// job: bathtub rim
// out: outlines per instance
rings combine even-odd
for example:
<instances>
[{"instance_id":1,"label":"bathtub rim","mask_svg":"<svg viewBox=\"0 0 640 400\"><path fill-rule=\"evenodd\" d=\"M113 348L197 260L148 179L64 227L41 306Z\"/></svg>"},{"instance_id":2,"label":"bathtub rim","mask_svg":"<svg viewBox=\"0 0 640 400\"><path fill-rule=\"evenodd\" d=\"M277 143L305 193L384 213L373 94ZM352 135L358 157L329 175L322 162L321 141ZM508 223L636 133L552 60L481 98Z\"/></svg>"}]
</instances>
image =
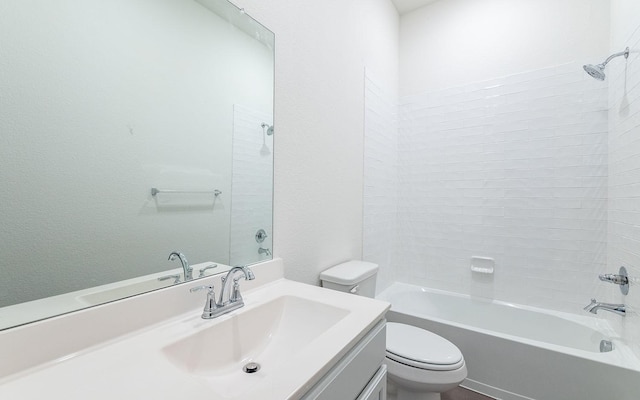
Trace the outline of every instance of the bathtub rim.
<instances>
[{"instance_id":1,"label":"bathtub rim","mask_svg":"<svg viewBox=\"0 0 640 400\"><path fill-rule=\"evenodd\" d=\"M391 303L391 311L401 314L414 316L488 335L491 335L535 347L567 354L580 358L640 372L640 359L637 358L632 350L618 333L613 329L608 321L602 318L580 315L559 311L545 309L488 298L479 297L396 281L375 296L377 298ZM405 293L409 291L436 294L461 298L470 301L491 304L535 312L556 317L576 323L600 333L613 342L615 347L613 351L604 353L582 350L551 343L544 342L496 331L480 328L450 320L434 317L425 313L419 313L407 312L393 303L390 298L395 293Z\"/></svg>"}]
</instances>

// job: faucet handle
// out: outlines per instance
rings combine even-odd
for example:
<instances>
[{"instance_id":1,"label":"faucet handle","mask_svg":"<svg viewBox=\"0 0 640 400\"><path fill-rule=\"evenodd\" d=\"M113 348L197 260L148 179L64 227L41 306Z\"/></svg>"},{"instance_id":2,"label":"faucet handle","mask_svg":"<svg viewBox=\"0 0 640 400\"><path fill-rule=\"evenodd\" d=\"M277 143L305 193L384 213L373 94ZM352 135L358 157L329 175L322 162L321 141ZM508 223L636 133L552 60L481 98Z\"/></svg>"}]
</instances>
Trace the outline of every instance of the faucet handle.
<instances>
[{"instance_id":1,"label":"faucet handle","mask_svg":"<svg viewBox=\"0 0 640 400\"><path fill-rule=\"evenodd\" d=\"M600 274L598 278L602 281L608 282L620 285L623 285L628 284L628 277L622 275L616 274Z\"/></svg>"},{"instance_id":2,"label":"faucet handle","mask_svg":"<svg viewBox=\"0 0 640 400\"><path fill-rule=\"evenodd\" d=\"M199 286L191 288L190 291L190 292L194 293L201 290L206 290L209 292L206 294L213 294L214 292L214 286L212 285L202 285L204 286Z\"/></svg>"},{"instance_id":3,"label":"faucet handle","mask_svg":"<svg viewBox=\"0 0 640 400\"><path fill-rule=\"evenodd\" d=\"M199 273L199 277L204 277L205 275L205 271L210 269L217 268L218 266L218 265L214 263L215 264L211 264L201 269L200 269Z\"/></svg>"},{"instance_id":4,"label":"faucet handle","mask_svg":"<svg viewBox=\"0 0 640 400\"><path fill-rule=\"evenodd\" d=\"M240 292L239 286L239 279L242 277L238 277L234 279L233 280L233 287L230 296L229 301L233 303L237 302L241 301L242 303L243 299Z\"/></svg>"},{"instance_id":5,"label":"faucet handle","mask_svg":"<svg viewBox=\"0 0 640 400\"><path fill-rule=\"evenodd\" d=\"M629 280L627 271L625 267L621 266L618 274L600 274L598 278L602 281L611 283L619 285L621 292L625 295L627 295L629 291Z\"/></svg>"},{"instance_id":6,"label":"faucet handle","mask_svg":"<svg viewBox=\"0 0 640 400\"><path fill-rule=\"evenodd\" d=\"M172 283L176 284L180 283L180 279L181 275L180 274L176 274L174 275L170 275L164 276L157 278L159 282L160 281L164 281L170 279L174 279L174 282Z\"/></svg>"},{"instance_id":7,"label":"faucet handle","mask_svg":"<svg viewBox=\"0 0 640 400\"><path fill-rule=\"evenodd\" d=\"M202 286L192 287L189 291L193 293L202 290L207 290L207 297L205 305L203 309L202 318L205 319L209 319L214 318L216 309L217 310L218 306L215 300L214 285L206 285Z\"/></svg>"}]
</instances>

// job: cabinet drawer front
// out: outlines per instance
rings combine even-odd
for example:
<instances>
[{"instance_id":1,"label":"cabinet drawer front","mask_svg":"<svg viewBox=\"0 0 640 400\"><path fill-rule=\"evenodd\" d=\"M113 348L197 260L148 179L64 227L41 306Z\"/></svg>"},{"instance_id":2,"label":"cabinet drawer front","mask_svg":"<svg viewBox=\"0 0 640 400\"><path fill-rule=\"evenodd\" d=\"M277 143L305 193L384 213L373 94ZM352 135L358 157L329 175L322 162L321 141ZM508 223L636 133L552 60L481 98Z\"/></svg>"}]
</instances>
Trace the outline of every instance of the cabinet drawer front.
<instances>
[{"instance_id":1,"label":"cabinet drawer front","mask_svg":"<svg viewBox=\"0 0 640 400\"><path fill-rule=\"evenodd\" d=\"M367 386L356 400L386 400L387 388L387 367L383 364L379 369L375 376L371 380Z\"/></svg>"},{"instance_id":2,"label":"cabinet drawer front","mask_svg":"<svg viewBox=\"0 0 640 400\"><path fill-rule=\"evenodd\" d=\"M382 320L359 342L304 396L301 400L355 400L376 374L384 360L386 348L386 321Z\"/></svg>"}]
</instances>

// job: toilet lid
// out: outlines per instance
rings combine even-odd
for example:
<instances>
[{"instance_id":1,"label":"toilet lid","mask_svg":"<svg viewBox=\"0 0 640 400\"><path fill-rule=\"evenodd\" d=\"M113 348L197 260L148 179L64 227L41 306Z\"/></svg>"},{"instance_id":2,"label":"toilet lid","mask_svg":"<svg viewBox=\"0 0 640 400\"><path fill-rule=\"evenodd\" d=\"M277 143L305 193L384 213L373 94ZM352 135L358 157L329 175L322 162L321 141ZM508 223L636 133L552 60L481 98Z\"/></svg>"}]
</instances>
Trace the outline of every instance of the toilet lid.
<instances>
[{"instance_id":1,"label":"toilet lid","mask_svg":"<svg viewBox=\"0 0 640 400\"><path fill-rule=\"evenodd\" d=\"M410 325L388 322L387 325L387 357L400 363L423 369L436 370L451 370L459 368L464 364L463 356L459 349L452 343L445 339L431 332Z\"/></svg>"}]
</instances>

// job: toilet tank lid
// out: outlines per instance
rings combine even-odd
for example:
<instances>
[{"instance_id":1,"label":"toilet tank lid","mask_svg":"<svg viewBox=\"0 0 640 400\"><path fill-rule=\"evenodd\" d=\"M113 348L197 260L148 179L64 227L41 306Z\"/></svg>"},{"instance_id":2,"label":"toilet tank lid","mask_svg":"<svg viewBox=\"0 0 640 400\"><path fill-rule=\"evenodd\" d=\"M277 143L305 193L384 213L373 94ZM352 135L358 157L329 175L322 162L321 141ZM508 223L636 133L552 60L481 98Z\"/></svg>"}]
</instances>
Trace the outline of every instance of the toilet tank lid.
<instances>
[{"instance_id":1,"label":"toilet tank lid","mask_svg":"<svg viewBox=\"0 0 640 400\"><path fill-rule=\"evenodd\" d=\"M345 285L351 285L359 283L376 274L378 270L378 265L374 263L357 260L353 260L339 264L326 270L320 274L320 280Z\"/></svg>"}]
</instances>

